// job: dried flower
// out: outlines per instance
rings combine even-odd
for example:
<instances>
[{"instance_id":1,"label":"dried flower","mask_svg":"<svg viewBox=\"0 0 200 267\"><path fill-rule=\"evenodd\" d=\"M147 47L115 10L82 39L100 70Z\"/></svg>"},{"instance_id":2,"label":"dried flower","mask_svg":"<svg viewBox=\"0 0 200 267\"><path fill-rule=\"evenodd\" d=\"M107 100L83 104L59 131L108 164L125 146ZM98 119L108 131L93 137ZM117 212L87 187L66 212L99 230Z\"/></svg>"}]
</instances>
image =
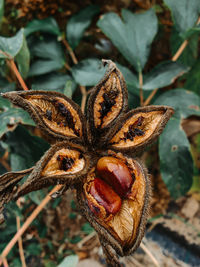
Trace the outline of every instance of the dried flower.
<instances>
[{"instance_id":1,"label":"dried flower","mask_svg":"<svg viewBox=\"0 0 200 267\"><path fill-rule=\"evenodd\" d=\"M134 110L128 111L128 96L124 78L113 62L109 60L103 60L108 65L108 69L104 77L93 90L88 101L87 118L82 114L79 106L62 94L55 92L38 91L18 92L10 92L2 95L7 98L14 104L27 110L38 125L48 137L54 140L54 144L37 163L35 167L25 171L5 174L0 177L0 203L7 203L11 198L15 198L50 185L62 184L76 189L78 204L81 211L97 232L108 263L112 266L120 266L117 256L124 256L133 253L140 243L143 236L149 208L150 184L146 170L143 165L138 159L134 158L137 153L155 140L160 134L173 112L172 107L162 106L153 106L141 107ZM29 178L20 186L16 190L16 185L26 173L30 173Z\"/></svg>"}]
</instances>

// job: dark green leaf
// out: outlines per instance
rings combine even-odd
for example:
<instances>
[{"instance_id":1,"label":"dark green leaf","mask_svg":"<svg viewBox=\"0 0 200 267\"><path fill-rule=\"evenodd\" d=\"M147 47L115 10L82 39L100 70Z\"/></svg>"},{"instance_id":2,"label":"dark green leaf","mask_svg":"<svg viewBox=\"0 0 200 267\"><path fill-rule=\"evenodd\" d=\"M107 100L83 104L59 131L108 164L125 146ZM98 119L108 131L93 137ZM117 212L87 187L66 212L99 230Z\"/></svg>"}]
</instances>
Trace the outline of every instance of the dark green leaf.
<instances>
[{"instance_id":1,"label":"dark green leaf","mask_svg":"<svg viewBox=\"0 0 200 267\"><path fill-rule=\"evenodd\" d=\"M151 72L144 76L144 80L143 87L144 90L151 90L157 88L161 88L169 85L173 83L175 79L183 74L189 70L189 68L184 66L179 63L170 61L166 61L168 62L164 62L155 67Z\"/></svg>"},{"instance_id":2,"label":"dark green leaf","mask_svg":"<svg viewBox=\"0 0 200 267\"><path fill-rule=\"evenodd\" d=\"M39 76L35 78L33 83L32 85L32 89L35 90L44 90L57 91L66 94L66 85L69 81L71 83L70 88L72 92L70 93L72 93L75 91L76 85L75 81L73 80L71 76L64 74L54 72L52 73L51 73Z\"/></svg>"},{"instance_id":3,"label":"dark green leaf","mask_svg":"<svg viewBox=\"0 0 200 267\"><path fill-rule=\"evenodd\" d=\"M64 260L56 267L76 267L78 263L78 256L76 255L71 255L64 258Z\"/></svg>"},{"instance_id":4,"label":"dark green leaf","mask_svg":"<svg viewBox=\"0 0 200 267\"><path fill-rule=\"evenodd\" d=\"M7 133L7 137L6 142L9 146L11 157L11 166L13 170L17 170L29 168L35 164L49 147L49 145L42 139L38 137L34 136L31 135L24 127L20 126L18 126L15 130L14 132Z\"/></svg>"},{"instance_id":5,"label":"dark green leaf","mask_svg":"<svg viewBox=\"0 0 200 267\"><path fill-rule=\"evenodd\" d=\"M82 225L81 229L83 232L87 234L91 234L94 230L92 226L87 222L86 223Z\"/></svg>"},{"instance_id":6,"label":"dark green leaf","mask_svg":"<svg viewBox=\"0 0 200 267\"><path fill-rule=\"evenodd\" d=\"M1 27L2 21L4 13L4 0L0 0L0 29Z\"/></svg>"},{"instance_id":7,"label":"dark green leaf","mask_svg":"<svg viewBox=\"0 0 200 267\"><path fill-rule=\"evenodd\" d=\"M198 59L195 64L193 66L191 70L187 75L186 78L186 82L184 86L189 90L195 92L195 93L200 95L200 62Z\"/></svg>"},{"instance_id":8,"label":"dark green leaf","mask_svg":"<svg viewBox=\"0 0 200 267\"><path fill-rule=\"evenodd\" d=\"M55 19L51 17L49 17L42 20L35 19L28 23L26 27L25 28L25 35L27 36L34 32L40 31L43 32L47 32L55 35L59 35L61 34L57 23Z\"/></svg>"},{"instance_id":9,"label":"dark green leaf","mask_svg":"<svg viewBox=\"0 0 200 267\"><path fill-rule=\"evenodd\" d=\"M35 124L31 118L30 117L28 113L23 110L19 108L15 108L11 107L9 102L2 99L2 97L0 97L0 108L4 110L4 111L0 113L0 119L1 123L0 132L0 137L2 137L6 132L14 130L16 126L20 123L34 126Z\"/></svg>"},{"instance_id":10,"label":"dark green leaf","mask_svg":"<svg viewBox=\"0 0 200 267\"><path fill-rule=\"evenodd\" d=\"M0 76L0 92L3 93L10 91L14 91L16 86L15 83L10 83L4 78ZM0 101L1 103L1 99Z\"/></svg>"},{"instance_id":11,"label":"dark green leaf","mask_svg":"<svg viewBox=\"0 0 200 267\"><path fill-rule=\"evenodd\" d=\"M197 34L194 34L194 35L190 37L188 41L188 45L187 45L178 59L178 61L186 66L191 66L196 60L198 56L198 42L199 38ZM183 41L181 37L179 36L178 32L174 29L173 29L171 34L170 43L172 54L174 55L177 51L181 45Z\"/></svg>"},{"instance_id":12,"label":"dark green leaf","mask_svg":"<svg viewBox=\"0 0 200 267\"><path fill-rule=\"evenodd\" d=\"M18 68L23 78L26 78L29 70L30 64L30 54L25 37L24 35L23 37L23 41L22 46L19 52L16 56L16 61L18 65Z\"/></svg>"},{"instance_id":13,"label":"dark green leaf","mask_svg":"<svg viewBox=\"0 0 200 267\"><path fill-rule=\"evenodd\" d=\"M164 131L159 140L159 150L160 162L161 174L164 181L170 193L173 198L177 198L184 195L190 188L192 184L193 170L193 160L190 151L190 145L185 133L181 126L181 122L180 118L172 117L168 123Z\"/></svg>"},{"instance_id":14,"label":"dark green leaf","mask_svg":"<svg viewBox=\"0 0 200 267\"><path fill-rule=\"evenodd\" d=\"M95 5L90 5L71 17L68 21L66 29L66 37L69 42L70 46L74 49L79 43L84 34L85 30L88 28L92 21L92 19L95 15L99 13L99 7Z\"/></svg>"},{"instance_id":15,"label":"dark green leaf","mask_svg":"<svg viewBox=\"0 0 200 267\"><path fill-rule=\"evenodd\" d=\"M148 58L151 44L157 32L157 18L153 9L151 9L143 13L137 14L133 14L131 11L122 9L122 20L118 15L114 13L110 13L103 15L100 19L97 24L105 34L105 35L109 37L113 43L127 60L134 66L137 71L141 71L143 68Z\"/></svg>"},{"instance_id":16,"label":"dark green leaf","mask_svg":"<svg viewBox=\"0 0 200 267\"><path fill-rule=\"evenodd\" d=\"M165 105L172 106L175 110L175 116L177 117L186 118L192 115L199 115L200 117L200 97L194 93L190 91L188 91L184 89L174 89L164 93L160 96L158 97L154 103L154 104L159 105Z\"/></svg>"},{"instance_id":17,"label":"dark green leaf","mask_svg":"<svg viewBox=\"0 0 200 267\"><path fill-rule=\"evenodd\" d=\"M24 38L24 29L21 29L15 36L8 38L4 37L0 37L0 54L0 58L5 58L9 57L14 58L20 51L22 47ZM5 54L1 53L1 51L2 51L8 55L7 57Z\"/></svg>"},{"instance_id":18,"label":"dark green leaf","mask_svg":"<svg viewBox=\"0 0 200 267\"><path fill-rule=\"evenodd\" d=\"M175 26L178 32L182 33L182 37L186 31L187 31L194 26L197 21L200 11L200 1L198 0L175 0L177 1L171 0L164 0L165 4L168 5L172 12L173 19L175 24Z\"/></svg>"},{"instance_id":19,"label":"dark green leaf","mask_svg":"<svg viewBox=\"0 0 200 267\"><path fill-rule=\"evenodd\" d=\"M72 71L72 75L76 82L81 85L86 86L92 86L97 84L103 76L105 73L105 69L102 64L102 62L98 59L94 59L86 59L81 61L76 65L73 66L71 70Z\"/></svg>"},{"instance_id":20,"label":"dark green leaf","mask_svg":"<svg viewBox=\"0 0 200 267\"><path fill-rule=\"evenodd\" d=\"M129 69L127 67L120 65L122 64L116 63L117 67L119 68L123 75L125 79L127 86L129 86L129 85L134 87L139 88L139 83L138 79L134 73Z\"/></svg>"},{"instance_id":21,"label":"dark green leaf","mask_svg":"<svg viewBox=\"0 0 200 267\"><path fill-rule=\"evenodd\" d=\"M30 69L28 76L35 76L44 74L57 70L61 69L63 66L63 64L55 59L56 60L50 59L42 60L41 58L41 60L37 60L32 63Z\"/></svg>"},{"instance_id":22,"label":"dark green leaf","mask_svg":"<svg viewBox=\"0 0 200 267\"><path fill-rule=\"evenodd\" d=\"M64 54L61 45L56 39L52 38L46 38L43 40L38 40L32 44L32 45L30 49L31 53L31 55L41 59L39 59L35 60L31 65L29 73L29 76L40 75L48 73L55 70L61 69L64 65L65 61L64 58Z\"/></svg>"}]
</instances>

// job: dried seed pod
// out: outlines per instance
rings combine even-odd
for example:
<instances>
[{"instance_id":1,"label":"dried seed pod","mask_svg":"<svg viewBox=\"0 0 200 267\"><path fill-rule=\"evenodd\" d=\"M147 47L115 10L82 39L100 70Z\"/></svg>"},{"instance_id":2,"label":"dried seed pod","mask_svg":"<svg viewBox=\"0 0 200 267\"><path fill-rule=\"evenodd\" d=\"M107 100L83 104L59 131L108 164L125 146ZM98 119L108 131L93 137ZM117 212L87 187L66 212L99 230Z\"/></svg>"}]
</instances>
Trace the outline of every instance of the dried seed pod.
<instances>
[{"instance_id":1,"label":"dried seed pod","mask_svg":"<svg viewBox=\"0 0 200 267\"><path fill-rule=\"evenodd\" d=\"M52 146L44 155L37 164L25 183L20 188L17 193L16 197L26 194L31 191L37 190L46 186L59 184L65 184L70 185L79 182L82 176L83 178L87 173L90 166L90 158L87 154L85 150L82 146L68 142L60 142Z\"/></svg>"},{"instance_id":2,"label":"dried seed pod","mask_svg":"<svg viewBox=\"0 0 200 267\"><path fill-rule=\"evenodd\" d=\"M130 172L127 166L119 159L114 157L109 156L109 157L101 157L97 163L97 172L103 180L105 180L115 191L119 196L123 198L126 197L129 192L132 185L136 177L132 177Z\"/></svg>"},{"instance_id":3,"label":"dried seed pod","mask_svg":"<svg viewBox=\"0 0 200 267\"><path fill-rule=\"evenodd\" d=\"M88 133L90 141L93 144L98 140L100 146L100 139L103 138L104 133L108 130L125 111L127 111L128 95L124 79L121 73L113 62L109 60L103 62L108 64L108 69L105 75L101 81L94 88L92 92L88 101L88 115L87 113L88 121Z\"/></svg>"},{"instance_id":4,"label":"dried seed pod","mask_svg":"<svg viewBox=\"0 0 200 267\"><path fill-rule=\"evenodd\" d=\"M78 190L77 197L83 213L98 233L102 239L106 239L108 244L109 244L116 250L119 255L127 255L133 252L139 244L143 236L145 225L147 219L149 206L150 186L146 171L142 165L136 160L117 154L118 159L126 164L131 174L135 179L134 183L133 183L129 192L125 198L121 199L122 203L120 208L117 212L113 214L105 209L105 205L99 202L96 206L96 213L99 216L94 216L94 210L91 209L91 205L86 206L85 203L89 203L93 200L93 196L91 197L90 187L91 181L95 179L95 169L92 170L88 176L87 181L84 185L84 192ZM108 193L105 188L104 197Z\"/></svg>"},{"instance_id":5,"label":"dried seed pod","mask_svg":"<svg viewBox=\"0 0 200 267\"><path fill-rule=\"evenodd\" d=\"M10 92L3 94L3 97L7 98L12 101L12 103L23 108L29 112L33 119L44 132L48 135L52 136L57 139L66 140L75 140L80 142L83 141L85 133L85 121L82 113L79 106L70 99L62 94L56 92L40 91L29 91L25 92Z\"/></svg>"},{"instance_id":6,"label":"dried seed pod","mask_svg":"<svg viewBox=\"0 0 200 267\"><path fill-rule=\"evenodd\" d=\"M146 107L138 108L129 112L122 117L120 122L116 126L111 129L106 138L111 140L108 141L108 146L112 149L123 152L136 152L141 149L142 149L154 141L160 135L164 128L167 122L174 112L172 108L165 106L148 106Z\"/></svg>"},{"instance_id":7,"label":"dried seed pod","mask_svg":"<svg viewBox=\"0 0 200 267\"><path fill-rule=\"evenodd\" d=\"M33 168L34 167L21 171L13 172L9 172L4 174L0 176L0 224L3 223L4 219L4 217L2 213L4 204L5 204L10 201L14 194L16 190L14 190L14 189L17 184L23 177L32 172Z\"/></svg>"}]
</instances>

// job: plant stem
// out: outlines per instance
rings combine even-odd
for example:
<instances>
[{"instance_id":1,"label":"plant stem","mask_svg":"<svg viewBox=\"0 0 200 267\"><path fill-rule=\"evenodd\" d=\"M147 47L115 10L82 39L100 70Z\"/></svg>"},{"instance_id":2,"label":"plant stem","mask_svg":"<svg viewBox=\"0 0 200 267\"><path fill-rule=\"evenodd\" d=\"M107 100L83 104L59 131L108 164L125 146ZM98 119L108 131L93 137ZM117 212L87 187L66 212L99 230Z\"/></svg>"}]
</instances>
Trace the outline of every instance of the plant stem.
<instances>
[{"instance_id":1,"label":"plant stem","mask_svg":"<svg viewBox=\"0 0 200 267\"><path fill-rule=\"evenodd\" d=\"M82 112L84 113L87 97L87 92L85 86L80 85L81 95L82 93L81 108ZM74 64L78 64L78 60L77 60L76 56L73 51L66 39L62 39L63 43L68 51ZM66 69L70 70L71 69L69 65L66 63L65 65Z\"/></svg>"},{"instance_id":2,"label":"plant stem","mask_svg":"<svg viewBox=\"0 0 200 267\"><path fill-rule=\"evenodd\" d=\"M173 57L172 58L171 60L175 62L180 57L184 50L187 46L188 44L188 40L184 40ZM156 93L158 90L158 88L156 88L156 90L155 88L149 96L144 103L144 106L149 105L149 104L153 97ZM197 26L200 22L200 17L199 17L196 23Z\"/></svg>"},{"instance_id":3,"label":"plant stem","mask_svg":"<svg viewBox=\"0 0 200 267\"><path fill-rule=\"evenodd\" d=\"M28 227L32 222L38 215L44 207L51 199L51 195L55 192L62 188L63 185L58 185L54 187L50 192L42 201L26 220L24 224L22 226L17 232L11 240L7 245L0 256L0 265L3 263L3 259L5 259L12 248L27 229Z\"/></svg>"},{"instance_id":4,"label":"plant stem","mask_svg":"<svg viewBox=\"0 0 200 267\"><path fill-rule=\"evenodd\" d=\"M20 73L19 72L13 59L11 59L8 61L11 69L13 71L17 78L20 84L24 91L28 91L28 88L25 83Z\"/></svg>"},{"instance_id":5,"label":"plant stem","mask_svg":"<svg viewBox=\"0 0 200 267\"><path fill-rule=\"evenodd\" d=\"M143 87L142 89L143 85L143 78L142 71L140 71L139 74L139 80L140 94L140 105L143 106L144 104L143 91Z\"/></svg>"}]
</instances>

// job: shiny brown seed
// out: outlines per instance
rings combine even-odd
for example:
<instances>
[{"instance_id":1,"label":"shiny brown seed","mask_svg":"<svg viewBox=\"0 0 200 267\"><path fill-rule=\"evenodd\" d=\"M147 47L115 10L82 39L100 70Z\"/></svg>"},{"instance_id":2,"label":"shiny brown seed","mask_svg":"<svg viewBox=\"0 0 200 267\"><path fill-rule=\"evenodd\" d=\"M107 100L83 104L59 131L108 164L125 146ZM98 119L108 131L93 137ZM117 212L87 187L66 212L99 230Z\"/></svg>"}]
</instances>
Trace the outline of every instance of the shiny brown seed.
<instances>
[{"instance_id":1,"label":"shiny brown seed","mask_svg":"<svg viewBox=\"0 0 200 267\"><path fill-rule=\"evenodd\" d=\"M90 189L90 193L99 204L104 207L106 211L110 214L115 214L120 210L121 204L121 200L120 198L109 185L102 180L98 178L95 178L92 182ZM98 208L95 209L95 205L93 205L92 211L95 212L95 210L96 210L98 214ZM91 202L90 205L91 207Z\"/></svg>"},{"instance_id":2,"label":"shiny brown seed","mask_svg":"<svg viewBox=\"0 0 200 267\"><path fill-rule=\"evenodd\" d=\"M134 177L131 174L127 166L119 159L109 156L105 157L101 157L97 163L97 171L99 176L110 185L119 196L123 198L126 197L129 192L134 181Z\"/></svg>"}]
</instances>

